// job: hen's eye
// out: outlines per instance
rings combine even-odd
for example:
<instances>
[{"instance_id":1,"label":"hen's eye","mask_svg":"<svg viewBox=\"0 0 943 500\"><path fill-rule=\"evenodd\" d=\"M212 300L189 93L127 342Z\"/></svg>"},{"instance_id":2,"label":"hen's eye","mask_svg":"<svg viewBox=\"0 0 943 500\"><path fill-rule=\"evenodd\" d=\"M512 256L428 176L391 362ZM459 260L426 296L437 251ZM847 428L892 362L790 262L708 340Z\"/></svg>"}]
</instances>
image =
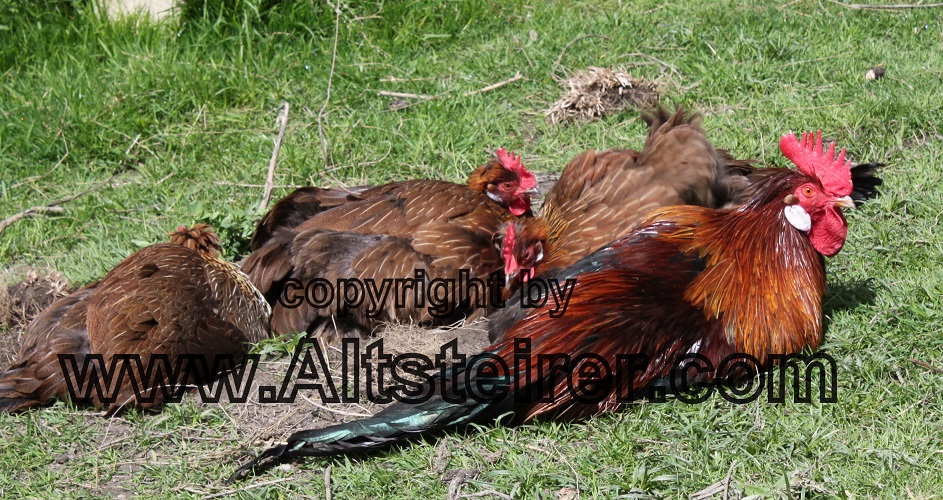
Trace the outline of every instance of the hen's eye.
<instances>
[{"instance_id":1,"label":"hen's eye","mask_svg":"<svg viewBox=\"0 0 943 500\"><path fill-rule=\"evenodd\" d=\"M505 190L510 190L513 188L513 184L510 182L505 182L501 184L501 188Z\"/></svg>"},{"instance_id":2,"label":"hen's eye","mask_svg":"<svg viewBox=\"0 0 943 500\"><path fill-rule=\"evenodd\" d=\"M812 197L814 194L814 189L811 187L807 186L803 188L803 194L808 197Z\"/></svg>"}]
</instances>

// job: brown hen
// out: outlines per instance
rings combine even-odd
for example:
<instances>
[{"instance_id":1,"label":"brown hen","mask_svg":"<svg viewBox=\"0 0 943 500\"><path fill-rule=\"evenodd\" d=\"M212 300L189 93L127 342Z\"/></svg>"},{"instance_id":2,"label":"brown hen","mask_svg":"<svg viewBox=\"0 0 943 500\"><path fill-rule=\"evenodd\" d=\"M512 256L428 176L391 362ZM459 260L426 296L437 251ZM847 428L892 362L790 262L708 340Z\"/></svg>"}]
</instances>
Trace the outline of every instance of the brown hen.
<instances>
[{"instance_id":1,"label":"brown hen","mask_svg":"<svg viewBox=\"0 0 943 500\"><path fill-rule=\"evenodd\" d=\"M269 240L279 228L295 228L307 220L325 211L353 202L391 196L400 196L411 198L427 189L450 191L465 188L487 196L508 209L516 216L530 215L530 196L536 193L536 178L521 165L519 159L514 157L513 152L509 155L504 149L499 149L493 159L470 174L465 186L436 180L413 180L394 182L377 186L362 186L346 188L322 188L310 186L297 189L277 202L260 221L249 245L254 252Z\"/></svg>"},{"instance_id":2,"label":"brown hen","mask_svg":"<svg viewBox=\"0 0 943 500\"><path fill-rule=\"evenodd\" d=\"M89 285L54 303L28 326L16 362L0 375L0 410L12 411L48 404L69 394L69 385L77 390L75 368L81 369L87 358L99 358L103 365L93 364L91 377L101 377L98 368L117 366L119 371L125 357L133 361L127 366L131 373L116 377L110 384L102 377L103 393L79 391L78 400L112 412L128 407L157 408L163 404L167 395L160 387L167 386L174 395L182 384L202 383L218 376L217 370L241 361L251 344L268 337L270 309L262 296L239 269L221 258L219 239L207 224L197 224L191 229L181 226L171 235L171 243L151 245L135 253L120 263L99 282ZM178 370L172 375L166 371L146 372L150 363L166 360L172 372L175 363L192 356L191 370ZM140 387L136 394L133 386L136 382Z\"/></svg>"},{"instance_id":3,"label":"brown hen","mask_svg":"<svg viewBox=\"0 0 943 500\"><path fill-rule=\"evenodd\" d=\"M490 302L484 289L491 274L501 270L503 261L494 241L500 226L514 215L529 213L529 194L534 191L535 179L520 163L519 159L500 150L497 162L493 161L472 173L467 186L432 180L405 181L390 187L377 188L371 198L346 203L319 213L294 228L281 227L243 263L243 269L273 306L273 332L312 331L321 319L331 318L333 323L364 335L383 322L397 320L434 324L449 322L464 316L476 317L487 311ZM339 299L341 290L337 289L333 300L304 300L304 290L317 281L324 280L333 287L343 279L353 279L362 284L372 281L380 294L383 285L398 279L412 280L414 287L407 294L403 288L391 289L384 298L351 307ZM473 283L475 296L464 302L459 294L446 291L435 300L436 308L417 288L425 289L437 277L457 281L463 276L480 279L484 284ZM501 181L510 175L516 176L520 181ZM509 198L496 194L496 190L514 195ZM376 310L367 312L374 301Z\"/></svg>"},{"instance_id":4,"label":"brown hen","mask_svg":"<svg viewBox=\"0 0 943 500\"><path fill-rule=\"evenodd\" d=\"M583 257L635 229L644 217L660 207L685 204L719 208L731 200L731 192L741 189L743 174L752 170L749 161L731 159L723 152L718 152L709 141L697 115L681 109L672 114L663 108L642 115L651 129L641 152L628 149L612 149L598 153L590 149L572 159L565 167L558 182L548 193L538 217L516 221L516 231L520 248L514 253L521 257L534 242L542 240L543 258L538 262L524 258L520 266L539 274L546 270L565 268ZM533 252L531 257L536 258L541 252Z\"/></svg>"}]
</instances>

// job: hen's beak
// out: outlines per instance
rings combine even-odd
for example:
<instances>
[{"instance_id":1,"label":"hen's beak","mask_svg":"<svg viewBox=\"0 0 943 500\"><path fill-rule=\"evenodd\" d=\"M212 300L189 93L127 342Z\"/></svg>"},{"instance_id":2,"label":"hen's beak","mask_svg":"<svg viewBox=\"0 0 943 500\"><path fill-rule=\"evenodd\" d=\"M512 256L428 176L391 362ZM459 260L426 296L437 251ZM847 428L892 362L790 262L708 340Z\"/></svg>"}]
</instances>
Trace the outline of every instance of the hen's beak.
<instances>
[{"instance_id":1,"label":"hen's beak","mask_svg":"<svg viewBox=\"0 0 943 500\"><path fill-rule=\"evenodd\" d=\"M527 195L536 196L540 195L540 191L535 187L533 187L522 192L522 194Z\"/></svg>"},{"instance_id":2,"label":"hen's beak","mask_svg":"<svg viewBox=\"0 0 943 500\"><path fill-rule=\"evenodd\" d=\"M855 208L855 204L850 196L845 196L845 197L833 199L832 202L836 207L849 208Z\"/></svg>"},{"instance_id":3,"label":"hen's beak","mask_svg":"<svg viewBox=\"0 0 943 500\"><path fill-rule=\"evenodd\" d=\"M518 273L517 272L514 272L510 273L505 273L505 289L511 289L512 282L517 278Z\"/></svg>"}]
</instances>

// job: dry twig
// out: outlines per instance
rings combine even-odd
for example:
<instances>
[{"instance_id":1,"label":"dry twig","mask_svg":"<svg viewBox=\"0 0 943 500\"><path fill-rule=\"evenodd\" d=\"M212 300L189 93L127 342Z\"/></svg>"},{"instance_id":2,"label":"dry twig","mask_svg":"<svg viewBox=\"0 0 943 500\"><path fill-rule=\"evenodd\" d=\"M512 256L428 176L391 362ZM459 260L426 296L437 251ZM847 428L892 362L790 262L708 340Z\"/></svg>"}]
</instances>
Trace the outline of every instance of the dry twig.
<instances>
[{"instance_id":1,"label":"dry twig","mask_svg":"<svg viewBox=\"0 0 943 500\"><path fill-rule=\"evenodd\" d=\"M401 98L405 98L422 99L426 100L440 98L448 95L448 92L442 94L432 95L418 94L392 91L378 90L377 94L381 96ZM515 75L508 79L474 90L466 92L462 95L465 97L487 92L500 88L523 78L519 71Z\"/></svg>"},{"instance_id":2,"label":"dry twig","mask_svg":"<svg viewBox=\"0 0 943 500\"><path fill-rule=\"evenodd\" d=\"M203 496L204 499L218 498L220 497L232 495L241 491L245 491L288 481L294 479L289 477L287 478L283 478L262 482L239 488L226 490L211 495Z\"/></svg>"},{"instance_id":3,"label":"dry twig","mask_svg":"<svg viewBox=\"0 0 943 500\"><path fill-rule=\"evenodd\" d=\"M447 97L451 91L435 95L430 95L378 90L377 94L381 96L392 97L406 99L420 99L416 102L398 101L389 107L396 111L404 109L420 102ZM474 90L466 92L462 95L465 97L487 92L500 88L523 78L519 71L515 75L508 79Z\"/></svg>"},{"instance_id":4,"label":"dry twig","mask_svg":"<svg viewBox=\"0 0 943 500\"><path fill-rule=\"evenodd\" d=\"M511 500L514 498L511 496L491 489L475 493L467 494L458 497L459 499L474 498L482 497L487 496L494 496L503 499Z\"/></svg>"},{"instance_id":5,"label":"dry twig","mask_svg":"<svg viewBox=\"0 0 943 500\"><path fill-rule=\"evenodd\" d=\"M917 365L937 373L943 374L943 369L934 366L924 361L913 358L910 358L909 361Z\"/></svg>"},{"instance_id":6,"label":"dry twig","mask_svg":"<svg viewBox=\"0 0 943 500\"><path fill-rule=\"evenodd\" d=\"M215 185L222 186L226 186L247 188L258 189L265 188L265 184L245 183L241 183L229 181L216 180L212 182ZM273 184L272 188L287 189L296 189L304 185L275 185Z\"/></svg>"},{"instance_id":7,"label":"dry twig","mask_svg":"<svg viewBox=\"0 0 943 500\"><path fill-rule=\"evenodd\" d=\"M383 91L377 91L377 95L384 96L402 98L428 99L433 99L437 96L432 96L420 94L405 93L401 92Z\"/></svg>"},{"instance_id":8,"label":"dry twig","mask_svg":"<svg viewBox=\"0 0 943 500\"><path fill-rule=\"evenodd\" d=\"M491 91L509 84L521 79L522 77L521 73L517 72L514 76L506 80L492 84L477 90L466 92L464 95L465 97L477 94Z\"/></svg>"},{"instance_id":9,"label":"dry twig","mask_svg":"<svg viewBox=\"0 0 943 500\"><path fill-rule=\"evenodd\" d=\"M732 475L734 469L739 463L735 460L731 465L725 478L690 496L691 500L701 500L714 497L718 493L723 493L723 499L726 500L729 498L729 487L733 476Z\"/></svg>"},{"instance_id":10,"label":"dry twig","mask_svg":"<svg viewBox=\"0 0 943 500\"><path fill-rule=\"evenodd\" d=\"M269 163L266 181L264 187L262 200L260 204L259 211L264 212L267 208L271 198L271 194L274 184L274 173L278 156L285 132L288 116L289 108L289 104L287 101L283 103L283 109L279 116L280 126L279 133L275 142L272 156Z\"/></svg>"},{"instance_id":11,"label":"dry twig","mask_svg":"<svg viewBox=\"0 0 943 500\"><path fill-rule=\"evenodd\" d=\"M331 479L332 465L328 465L324 472L325 497L325 500L332 500L332 492Z\"/></svg>"},{"instance_id":12,"label":"dry twig","mask_svg":"<svg viewBox=\"0 0 943 500\"><path fill-rule=\"evenodd\" d=\"M330 101L333 79L335 71L339 33L340 8L328 2L334 9L336 14L334 36L331 65L325 99L324 103L318 113L317 118L319 136L321 144L325 168L333 164L329 157L328 144L325 134L323 123L323 118Z\"/></svg>"},{"instance_id":13,"label":"dry twig","mask_svg":"<svg viewBox=\"0 0 943 500\"><path fill-rule=\"evenodd\" d=\"M78 193L59 200L55 201L43 206L34 206L11 216L0 222L0 234L9 226L21 219L33 217L45 213L61 213L65 211L60 205L76 199L100 188L110 182L112 178L111 178L90 188Z\"/></svg>"}]
</instances>

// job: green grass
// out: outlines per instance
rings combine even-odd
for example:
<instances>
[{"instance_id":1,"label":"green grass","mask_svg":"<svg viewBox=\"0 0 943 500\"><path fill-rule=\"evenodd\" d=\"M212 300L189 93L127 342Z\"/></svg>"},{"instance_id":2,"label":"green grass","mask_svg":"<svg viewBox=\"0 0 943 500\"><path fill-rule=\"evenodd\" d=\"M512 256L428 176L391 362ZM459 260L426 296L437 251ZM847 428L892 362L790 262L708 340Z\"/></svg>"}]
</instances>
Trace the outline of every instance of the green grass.
<instances>
[{"instance_id":1,"label":"green grass","mask_svg":"<svg viewBox=\"0 0 943 500\"><path fill-rule=\"evenodd\" d=\"M647 404L579 423L484 429L444 438L453 451L447 468L482 470L463 492L493 490L521 497L555 497L562 488L577 488L584 498L626 496L685 497L731 475L731 492L764 497L926 497L943 492L942 376L910 363L912 357L943 367L943 268L938 264L943 246L943 143L941 136L943 57L939 10L869 11L810 1L577 2L377 1L342 3L331 99L326 103L334 40L334 11L320 2L194 2L182 22L157 25L139 19L105 23L87 9L50 1L45 8L17 1L0 10L0 219L112 179L109 185L66 204L64 214L20 220L0 235L0 266L24 264L56 268L77 285L96 279L137 248L160 240L177 225L203 220L218 226L231 259L245 255L262 188L268 166L281 101L292 104L275 185L336 185L419 177L459 180L497 146L519 150L533 170L557 170L583 148L641 147L645 125L630 111L580 126L550 126L540 114L562 91L551 72L564 47L563 68L624 65L637 76L664 82L667 101L700 110L714 143L741 156L785 166L776 146L781 132L821 128L858 160L887 162L883 196L848 216L851 229L845 249L829 262L829 324L824 349L839 362L838 404L730 404L716 397L703 404ZM154 496L226 491L219 481L236 467L248 436L233 428L224 410L183 403L154 416L133 414L115 423L61 404L44 411L0 418L0 497L101 496L126 493ZM272 479L293 478L248 490L240 497L322 496L322 469L331 462L335 498L443 497L448 488L434 468L436 440L362 460L312 461L245 481L247 488ZM378 90L442 96L393 112ZM465 93L511 77L519 70L525 78L495 91L464 97ZM864 72L877 63L887 66L887 78L866 83ZM328 157L323 156L317 119L321 116Z\"/></svg>"}]
</instances>

